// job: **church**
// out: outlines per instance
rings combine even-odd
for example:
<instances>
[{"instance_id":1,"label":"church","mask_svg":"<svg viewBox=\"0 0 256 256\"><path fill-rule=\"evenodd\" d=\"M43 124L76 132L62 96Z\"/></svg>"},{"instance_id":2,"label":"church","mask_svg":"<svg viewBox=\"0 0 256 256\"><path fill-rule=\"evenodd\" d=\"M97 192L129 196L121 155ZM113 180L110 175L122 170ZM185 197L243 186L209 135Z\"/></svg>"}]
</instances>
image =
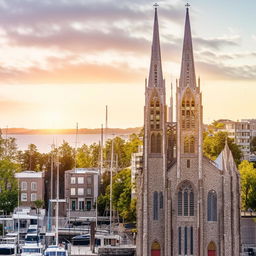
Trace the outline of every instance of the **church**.
<instances>
[{"instance_id":1,"label":"church","mask_svg":"<svg viewBox=\"0 0 256 256\"><path fill-rule=\"evenodd\" d=\"M157 5L155 8L150 69L145 88L143 168L137 179L137 192L138 196L137 209L137 256L239 256L240 250L240 178L231 152L227 144L216 160L212 161L203 155L203 115L202 96L200 88L200 79L196 79L189 12L188 4L186 8L185 27L181 65L180 77L176 84L176 122L172 121L173 102L171 98L170 113L167 118L166 92L162 69Z\"/></svg>"}]
</instances>

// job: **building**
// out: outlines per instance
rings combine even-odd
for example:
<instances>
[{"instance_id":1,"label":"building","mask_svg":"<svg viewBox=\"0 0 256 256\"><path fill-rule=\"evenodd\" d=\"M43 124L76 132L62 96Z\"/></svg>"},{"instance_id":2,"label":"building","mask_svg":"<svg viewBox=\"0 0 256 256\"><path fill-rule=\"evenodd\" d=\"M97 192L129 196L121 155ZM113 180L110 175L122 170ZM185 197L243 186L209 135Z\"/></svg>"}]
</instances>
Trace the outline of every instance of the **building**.
<instances>
[{"instance_id":1,"label":"building","mask_svg":"<svg viewBox=\"0 0 256 256\"><path fill-rule=\"evenodd\" d=\"M222 119L217 121L221 123L225 126L220 130L228 132L228 137L233 138L235 143L240 146L241 152L242 150L243 157L245 160L249 160L250 156L250 142L254 133L252 129L253 127L250 123L249 121L238 121L224 120Z\"/></svg>"},{"instance_id":2,"label":"building","mask_svg":"<svg viewBox=\"0 0 256 256\"><path fill-rule=\"evenodd\" d=\"M240 251L240 178L232 154L227 144L215 162L203 156L202 149L203 116L202 97L200 89L200 81L196 81L189 13L187 5L180 78L176 86L176 109L177 123L167 122L167 113L165 83L162 72L157 7L155 11L151 56L150 71L145 90L144 125L144 137L143 168L137 179L138 202L137 207L137 256L178 256L192 255L197 256L214 256L218 255L227 256L238 256Z\"/></svg>"},{"instance_id":3,"label":"building","mask_svg":"<svg viewBox=\"0 0 256 256\"><path fill-rule=\"evenodd\" d=\"M18 180L20 193L19 196L20 202L20 206L29 207L35 207L34 202L34 201L39 200L44 200L44 193L45 189L44 182L44 172L27 171L23 171L23 172L16 173L15 176Z\"/></svg>"},{"instance_id":4,"label":"building","mask_svg":"<svg viewBox=\"0 0 256 256\"><path fill-rule=\"evenodd\" d=\"M65 171L65 197L67 202L66 207L66 216L77 217L94 217L96 213L95 210L95 203L97 199L98 195L99 187L99 170L95 168L76 168L76 169Z\"/></svg>"},{"instance_id":5,"label":"building","mask_svg":"<svg viewBox=\"0 0 256 256\"><path fill-rule=\"evenodd\" d=\"M134 185L136 180L136 178L142 167L143 155L143 146L139 146L138 148L138 152L134 153L132 153L131 160L131 179L132 187L131 196L132 198L136 197L136 190Z\"/></svg>"}]
</instances>

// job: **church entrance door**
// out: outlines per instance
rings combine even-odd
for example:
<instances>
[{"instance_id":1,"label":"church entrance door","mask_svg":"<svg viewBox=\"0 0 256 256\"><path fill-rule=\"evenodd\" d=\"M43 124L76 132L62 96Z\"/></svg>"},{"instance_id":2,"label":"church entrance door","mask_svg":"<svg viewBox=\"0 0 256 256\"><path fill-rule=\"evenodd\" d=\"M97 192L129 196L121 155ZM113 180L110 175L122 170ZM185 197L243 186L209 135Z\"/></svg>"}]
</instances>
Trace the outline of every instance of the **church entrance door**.
<instances>
[{"instance_id":1,"label":"church entrance door","mask_svg":"<svg viewBox=\"0 0 256 256\"><path fill-rule=\"evenodd\" d=\"M211 242L208 246L208 256L217 256L216 251L216 246L214 242Z\"/></svg>"},{"instance_id":2,"label":"church entrance door","mask_svg":"<svg viewBox=\"0 0 256 256\"><path fill-rule=\"evenodd\" d=\"M155 243L154 241L151 247L151 256L161 256L161 251L160 244L159 243L155 241Z\"/></svg>"}]
</instances>

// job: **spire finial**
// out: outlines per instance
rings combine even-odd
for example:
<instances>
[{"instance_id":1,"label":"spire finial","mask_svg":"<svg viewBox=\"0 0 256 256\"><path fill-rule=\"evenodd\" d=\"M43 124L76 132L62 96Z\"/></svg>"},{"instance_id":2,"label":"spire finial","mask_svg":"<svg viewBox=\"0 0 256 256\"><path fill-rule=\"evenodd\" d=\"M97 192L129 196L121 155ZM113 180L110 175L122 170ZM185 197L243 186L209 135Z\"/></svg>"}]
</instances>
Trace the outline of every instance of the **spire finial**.
<instances>
[{"instance_id":1,"label":"spire finial","mask_svg":"<svg viewBox=\"0 0 256 256\"><path fill-rule=\"evenodd\" d=\"M188 10L190 6L190 5L188 2L185 6Z\"/></svg>"},{"instance_id":2,"label":"spire finial","mask_svg":"<svg viewBox=\"0 0 256 256\"><path fill-rule=\"evenodd\" d=\"M153 5L155 8L156 10L159 5L157 4L159 3L156 3Z\"/></svg>"}]
</instances>

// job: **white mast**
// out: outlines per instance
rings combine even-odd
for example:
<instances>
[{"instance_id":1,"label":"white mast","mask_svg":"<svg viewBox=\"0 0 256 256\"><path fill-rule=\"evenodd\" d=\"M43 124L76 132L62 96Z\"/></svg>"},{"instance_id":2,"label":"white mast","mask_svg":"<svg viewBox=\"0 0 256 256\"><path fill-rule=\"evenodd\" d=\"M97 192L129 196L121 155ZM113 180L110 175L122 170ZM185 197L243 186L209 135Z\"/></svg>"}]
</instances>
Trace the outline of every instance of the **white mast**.
<instances>
[{"instance_id":1,"label":"white mast","mask_svg":"<svg viewBox=\"0 0 256 256\"><path fill-rule=\"evenodd\" d=\"M76 160L77 150L78 136L78 123L76 123L76 130L75 145L75 170L77 166L77 158Z\"/></svg>"},{"instance_id":2,"label":"white mast","mask_svg":"<svg viewBox=\"0 0 256 256\"><path fill-rule=\"evenodd\" d=\"M112 139L111 154L111 159L110 174L110 233L112 233L112 187L113 179L112 181L113 177L113 166L114 150L114 138Z\"/></svg>"},{"instance_id":3,"label":"white mast","mask_svg":"<svg viewBox=\"0 0 256 256\"><path fill-rule=\"evenodd\" d=\"M56 188L57 186L56 197L56 245L58 246L59 241L58 234L58 223L59 219L58 221L59 209L59 153L57 148L57 160L56 158L57 164L56 162L57 166L57 184Z\"/></svg>"}]
</instances>

